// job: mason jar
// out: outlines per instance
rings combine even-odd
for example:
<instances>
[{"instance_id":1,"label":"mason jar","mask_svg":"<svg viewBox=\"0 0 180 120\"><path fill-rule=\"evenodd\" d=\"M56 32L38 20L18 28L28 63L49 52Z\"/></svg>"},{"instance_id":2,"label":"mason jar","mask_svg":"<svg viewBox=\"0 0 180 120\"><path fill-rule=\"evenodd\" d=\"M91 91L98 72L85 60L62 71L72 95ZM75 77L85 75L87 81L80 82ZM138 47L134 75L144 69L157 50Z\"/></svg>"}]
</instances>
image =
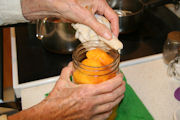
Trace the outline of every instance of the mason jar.
<instances>
[{"instance_id":1,"label":"mason jar","mask_svg":"<svg viewBox=\"0 0 180 120\"><path fill-rule=\"evenodd\" d=\"M169 64L171 60L175 59L177 56L180 56L180 31L173 31L169 33L168 34L167 38L164 44L163 51L163 57L165 64Z\"/></svg>"},{"instance_id":2,"label":"mason jar","mask_svg":"<svg viewBox=\"0 0 180 120\"><path fill-rule=\"evenodd\" d=\"M116 50L112 48L108 45L102 41L98 41L90 41L83 43L82 43L78 46L77 47L73 53L72 57L73 59L73 64L74 68L73 75L73 81L78 84L97 84L104 81L108 80L114 77L119 73L120 55L117 50ZM107 65L106 65L99 67L93 67L85 65L81 63L83 60L87 58L86 55L87 52L97 48L99 48L104 51L110 56L113 58L113 62ZM117 105L113 110L112 114L111 115L108 119L109 120L114 120L116 116L116 112L118 107Z\"/></svg>"}]
</instances>

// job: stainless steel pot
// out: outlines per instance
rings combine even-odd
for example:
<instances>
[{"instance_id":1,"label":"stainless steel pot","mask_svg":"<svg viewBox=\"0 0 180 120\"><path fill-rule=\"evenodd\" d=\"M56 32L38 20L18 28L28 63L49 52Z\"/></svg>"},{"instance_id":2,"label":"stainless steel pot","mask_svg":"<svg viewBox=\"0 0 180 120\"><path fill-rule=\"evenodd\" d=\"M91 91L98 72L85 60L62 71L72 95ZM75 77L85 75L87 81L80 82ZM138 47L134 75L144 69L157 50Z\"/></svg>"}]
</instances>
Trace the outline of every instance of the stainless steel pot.
<instances>
[{"instance_id":1,"label":"stainless steel pot","mask_svg":"<svg viewBox=\"0 0 180 120\"><path fill-rule=\"evenodd\" d=\"M119 26L120 34L122 34L132 32L136 30L139 27L139 23L140 24L144 9L154 8L160 6L164 5L165 4L172 3L178 6L179 6L179 0L155 0L146 2L146 3L141 0L109 0L109 5L118 13L117 11L123 12L124 11L128 14L121 15L123 14L119 14Z\"/></svg>"},{"instance_id":2,"label":"stainless steel pot","mask_svg":"<svg viewBox=\"0 0 180 120\"><path fill-rule=\"evenodd\" d=\"M38 20L36 24L36 29L37 35L36 33L37 38L41 40L43 45L47 50L55 53L64 54L71 54L72 52L80 42L75 37L75 31L72 27L70 23L62 23L57 20L58 19L50 18L45 18L41 20Z\"/></svg>"}]
</instances>

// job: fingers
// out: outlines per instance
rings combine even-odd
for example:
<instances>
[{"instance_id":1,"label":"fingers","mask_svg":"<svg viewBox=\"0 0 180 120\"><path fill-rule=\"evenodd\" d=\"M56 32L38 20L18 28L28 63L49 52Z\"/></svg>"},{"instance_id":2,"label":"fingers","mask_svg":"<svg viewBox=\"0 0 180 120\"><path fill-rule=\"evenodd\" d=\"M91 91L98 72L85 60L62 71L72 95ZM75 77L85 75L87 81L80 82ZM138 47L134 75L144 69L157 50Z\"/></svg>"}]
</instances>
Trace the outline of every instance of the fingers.
<instances>
[{"instance_id":1,"label":"fingers","mask_svg":"<svg viewBox=\"0 0 180 120\"><path fill-rule=\"evenodd\" d=\"M121 85L112 92L104 94L103 94L96 96L95 101L96 101L95 104L103 104L115 101L116 99L123 95L124 95L125 89L125 82L123 81Z\"/></svg>"},{"instance_id":2,"label":"fingers","mask_svg":"<svg viewBox=\"0 0 180 120\"><path fill-rule=\"evenodd\" d=\"M72 61L70 62L69 63L67 67L71 68L69 69L73 68L73 62Z\"/></svg>"},{"instance_id":3,"label":"fingers","mask_svg":"<svg viewBox=\"0 0 180 120\"><path fill-rule=\"evenodd\" d=\"M108 4L106 1L107 0L98 0L100 1L96 1L98 2L98 6L97 11L99 14L103 15L108 19L111 24L111 29L113 33L116 37L118 37L119 31L119 18L117 14L115 12Z\"/></svg>"},{"instance_id":4,"label":"fingers","mask_svg":"<svg viewBox=\"0 0 180 120\"><path fill-rule=\"evenodd\" d=\"M85 24L93 29L96 33L104 38L110 40L108 39L112 39L112 35L110 30L104 25L98 22L95 17L92 13L88 12L89 13L85 15L87 16L83 16L86 17L86 20L81 23Z\"/></svg>"},{"instance_id":5,"label":"fingers","mask_svg":"<svg viewBox=\"0 0 180 120\"><path fill-rule=\"evenodd\" d=\"M113 110L113 107L114 109L116 105L117 106L124 97L124 95L122 95L118 97L115 101L100 105L98 105L94 111L94 114L97 114L107 112ZM104 97L104 99L105 99L105 98Z\"/></svg>"},{"instance_id":6,"label":"fingers","mask_svg":"<svg viewBox=\"0 0 180 120\"><path fill-rule=\"evenodd\" d=\"M117 76L109 80L99 84L96 84L92 86L94 89L92 89L92 93L95 95L103 94L106 93L111 92L115 89L119 87L122 83L123 79L122 81L123 77L122 74L118 73L120 74L116 75Z\"/></svg>"},{"instance_id":7,"label":"fingers","mask_svg":"<svg viewBox=\"0 0 180 120\"><path fill-rule=\"evenodd\" d=\"M108 112L94 116L91 120L106 120L112 113L112 111L110 111Z\"/></svg>"},{"instance_id":8,"label":"fingers","mask_svg":"<svg viewBox=\"0 0 180 120\"><path fill-rule=\"evenodd\" d=\"M116 37L118 37L119 31L119 18L117 14L113 11L113 9L108 6L105 10L104 15L110 22L111 24L111 29L113 33Z\"/></svg>"},{"instance_id":9,"label":"fingers","mask_svg":"<svg viewBox=\"0 0 180 120\"><path fill-rule=\"evenodd\" d=\"M62 82L65 80L66 81L70 80L70 77L72 73L72 67L73 69L72 62L70 62L67 67L63 68L61 72L59 80L56 82L55 86L49 96L53 97L51 96L55 97L56 96L57 98L58 94L59 88L63 87L61 86L65 87L68 85L66 83L68 82Z\"/></svg>"}]
</instances>

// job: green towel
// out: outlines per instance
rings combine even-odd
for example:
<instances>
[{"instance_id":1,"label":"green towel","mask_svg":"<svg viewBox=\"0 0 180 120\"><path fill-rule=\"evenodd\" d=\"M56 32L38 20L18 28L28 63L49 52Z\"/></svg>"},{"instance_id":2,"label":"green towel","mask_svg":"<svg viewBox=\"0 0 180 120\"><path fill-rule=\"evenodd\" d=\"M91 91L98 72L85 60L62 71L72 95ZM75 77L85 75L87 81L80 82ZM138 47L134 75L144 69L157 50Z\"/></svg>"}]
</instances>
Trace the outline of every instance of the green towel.
<instances>
[{"instance_id":1,"label":"green towel","mask_svg":"<svg viewBox=\"0 0 180 120\"><path fill-rule=\"evenodd\" d=\"M125 76L123 79L126 83L126 89L124 98L120 104L117 111L117 116L115 120L153 120L153 117L152 116L148 111L144 105L138 97L134 91L127 82Z\"/></svg>"}]
</instances>

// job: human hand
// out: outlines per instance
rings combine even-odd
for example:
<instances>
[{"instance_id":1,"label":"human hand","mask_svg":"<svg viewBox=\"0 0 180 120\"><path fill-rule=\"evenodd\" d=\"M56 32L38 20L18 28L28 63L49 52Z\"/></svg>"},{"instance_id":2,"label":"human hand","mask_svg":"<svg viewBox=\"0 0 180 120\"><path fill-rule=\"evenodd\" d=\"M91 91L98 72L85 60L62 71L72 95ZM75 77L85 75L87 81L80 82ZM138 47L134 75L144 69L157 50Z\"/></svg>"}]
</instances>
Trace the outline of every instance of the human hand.
<instances>
[{"instance_id":1,"label":"human hand","mask_svg":"<svg viewBox=\"0 0 180 120\"><path fill-rule=\"evenodd\" d=\"M8 116L8 120L103 120L109 117L114 107L119 104L119 102L123 99L125 90L125 83L122 79L122 75L120 74L115 77L114 78L102 83L98 84L75 84L70 81L70 77L72 72L73 67L71 62L69 65L62 70L60 77L56 84L54 88L47 98L38 104L28 109L22 111L18 113Z\"/></svg>"},{"instance_id":2,"label":"human hand","mask_svg":"<svg viewBox=\"0 0 180 120\"><path fill-rule=\"evenodd\" d=\"M94 14L96 13L102 15L103 15L110 21L111 25L111 29L114 35L117 37L119 33L119 26L118 17L117 15L107 3L106 0L42 0L44 1L38 0L22 0L21 2L23 15L26 19L31 20L40 19L46 17L55 17L60 19L61 21L66 22L72 22L84 24L90 27L99 35L107 39L111 39L112 37L111 31L104 25L100 23L95 19Z\"/></svg>"},{"instance_id":3,"label":"human hand","mask_svg":"<svg viewBox=\"0 0 180 120\"><path fill-rule=\"evenodd\" d=\"M47 98L41 103L44 109L46 107L46 111L42 111L42 116L40 117L44 120L57 120L61 119L66 120L64 119L79 120L103 120L107 118L108 118L111 113L113 108L117 105L118 105L124 96L125 88L125 83L122 79L122 75L120 74L118 75L114 78L105 82L98 84L75 84L70 81L70 77L72 72L72 64L71 62L68 66L63 69L59 79L56 84L54 88Z\"/></svg>"}]
</instances>

